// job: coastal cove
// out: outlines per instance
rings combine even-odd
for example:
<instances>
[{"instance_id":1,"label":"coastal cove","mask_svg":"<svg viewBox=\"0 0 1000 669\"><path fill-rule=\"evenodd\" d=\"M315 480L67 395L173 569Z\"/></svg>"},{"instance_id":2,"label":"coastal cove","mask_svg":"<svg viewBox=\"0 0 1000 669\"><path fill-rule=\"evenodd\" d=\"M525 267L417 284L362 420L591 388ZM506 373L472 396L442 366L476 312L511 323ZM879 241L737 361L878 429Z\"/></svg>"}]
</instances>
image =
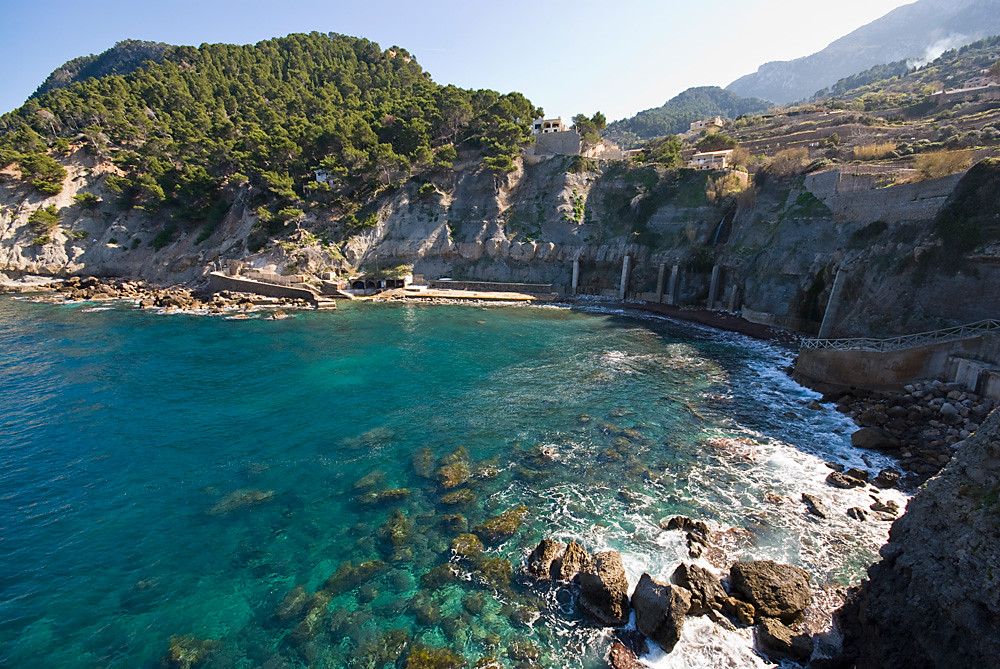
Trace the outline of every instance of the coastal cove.
<instances>
[{"instance_id":1,"label":"coastal cove","mask_svg":"<svg viewBox=\"0 0 1000 669\"><path fill-rule=\"evenodd\" d=\"M243 320L137 310L129 303L38 304L0 295L0 451L2 458L0 665L155 667L176 641L204 650L204 666L366 666L404 639L462 654L470 664L488 655L504 666L600 667L612 632L588 624L573 604L521 577L525 556L543 538L579 541L588 551L619 550L632 587L644 571L664 581L688 555L682 532L661 528L661 520L678 514L705 521L725 540L724 551L698 561L719 571L737 559L771 559L800 566L811 575L817 621L840 601L825 601L826 586L856 584L887 539L889 522L859 522L845 511L872 503L867 489L837 489L825 484L829 461L875 473L892 463L887 456L851 447L852 422L785 374L792 353L773 344L636 312L591 308L345 303L335 311L291 311L292 319L266 320L267 310ZM646 658L658 667L770 666L752 651L749 631L725 631L700 618L688 625L674 653ZM471 562L454 541L500 513L527 506L523 524ZM290 607L326 586L334 594L304 629L304 605L286 617ZM800 499L804 492L833 512L823 521L808 513ZM889 490L880 494L905 506L905 495ZM447 564L457 565L460 576L447 578Z\"/></svg>"}]
</instances>

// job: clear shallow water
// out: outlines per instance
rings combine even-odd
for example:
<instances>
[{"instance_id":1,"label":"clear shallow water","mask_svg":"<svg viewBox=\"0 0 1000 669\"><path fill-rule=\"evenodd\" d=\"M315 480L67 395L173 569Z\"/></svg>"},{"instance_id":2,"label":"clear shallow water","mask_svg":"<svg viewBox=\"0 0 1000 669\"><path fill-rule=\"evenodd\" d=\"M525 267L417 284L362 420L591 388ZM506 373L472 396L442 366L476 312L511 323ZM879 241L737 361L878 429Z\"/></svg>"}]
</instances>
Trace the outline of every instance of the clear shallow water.
<instances>
[{"instance_id":1,"label":"clear shallow water","mask_svg":"<svg viewBox=\"0 0 1000 669\"><path fill-rule=\"evenodd\" d=\"M773 558L802 565L818 583L856 581L886 538L887 524L856 524L842 510L870 503L866 493L825 487L825 459L876 469L886 464L850 449L840 414L805 408L814 396L781 373L788 354L742 337L657 320L547 308L351 304L334 313L303 312L285 321L248 320L33 304L0 297L0 664L12 666L154 666L176 636L217 641L206 666L375 666L379 647L395 648L404 636L476 659L488 653L515 667L518 641L537 645L542 666L600 666L607 633L587 626L568 603L520 583L516 572L526 554L543 536L579 540L589 550L621 550L632 585L644 570L666 579L686 553L681 535L659 529L660 518L681 513L732 528L731 557ZM649 660L663 666L705 666L705 656L718 658L717 667L759 664L739 634L727 639L692 623L674 654ZM466 528L523 503L528 518L515 536L472 561L456 557L449 544ZM283 620L274 616L291 591L311 598L345 562L379 561L366 578L342 579L327 600L311 599ZM432 478L442 459L455 452L471 469L491 474L446 491ZM840 513L826 524L807 517L798 498L811 491ZM460 565L458 580L433 583L427 573L448 561ZM374 503L364 494L406 488L408 494ZM447 505L442 496L467 489L475 499ZM515 575L508 583L502 559L512 561ZM311 629L300 625L312 606Z\"/></svg>"}]
</instances>

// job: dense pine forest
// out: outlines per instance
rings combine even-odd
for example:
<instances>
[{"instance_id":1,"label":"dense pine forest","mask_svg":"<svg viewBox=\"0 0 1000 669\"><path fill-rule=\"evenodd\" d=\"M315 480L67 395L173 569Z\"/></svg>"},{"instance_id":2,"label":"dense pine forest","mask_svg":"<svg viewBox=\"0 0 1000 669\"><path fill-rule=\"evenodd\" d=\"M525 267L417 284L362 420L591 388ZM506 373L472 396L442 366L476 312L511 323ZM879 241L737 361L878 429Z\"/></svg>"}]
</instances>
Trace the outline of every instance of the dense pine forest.
<instances>
[{"instance_id":1,"label":"dense pine forest","mask_svg":"<svg viewBox=\"0 0 1000 669\"><path fill-rule=\"evenodd\" d=\"M349 216L367 200L405 180L450 167L462 147L479 150L483 166L499 176L514 169L514 159L531 140L530 121L541 113L521 94L436 85L404 48L383 49L366 39L315 33L292 35L245 46L221 44L169 47L157 62L147 61L124 74L74 80L65 87L42 92L17 110L0 117L0 168L17 164L24 179L45 195L59 192L65 172L56 159L81 149L111 160L122 170L105 181L123 208L140 208L167 216L180 230L205 226L209 232L245 183L255 187L260 220L278 225L312 207L335 204ZM321 170L326 179L317 182L315 171Z\"/></svg>"}]
</instances>

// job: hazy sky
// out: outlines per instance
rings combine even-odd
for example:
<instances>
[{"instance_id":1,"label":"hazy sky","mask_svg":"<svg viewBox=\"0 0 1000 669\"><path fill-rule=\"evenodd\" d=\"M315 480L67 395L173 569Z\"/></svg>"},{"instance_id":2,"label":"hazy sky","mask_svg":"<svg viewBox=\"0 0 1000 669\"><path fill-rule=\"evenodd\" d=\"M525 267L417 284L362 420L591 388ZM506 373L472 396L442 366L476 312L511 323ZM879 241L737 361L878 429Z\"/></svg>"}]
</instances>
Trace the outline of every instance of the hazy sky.
<instances>
[{"instance_id":1,"label":"hazy sky","mask_svg":"<svg viewBox=\"0 0 1000 669\"><path fill-rule=\"evenodd\" d=\"M827 0L642 0L546 2L453 0L367 1L318 0L311 2L280 0L129 0L0 0L0 113L19 107L52 70L73 57L104 51L118 41L129 38L193 45L218 42L249 43L294 32L333 32L366 37L386 48L395 44L407 48L438 83L521 92L552 116L603 111L611 121L660 104L692 85L725 85L768 61L804 57L909 0L839 0L834 6Z\"/></svg>"}]
</instances>

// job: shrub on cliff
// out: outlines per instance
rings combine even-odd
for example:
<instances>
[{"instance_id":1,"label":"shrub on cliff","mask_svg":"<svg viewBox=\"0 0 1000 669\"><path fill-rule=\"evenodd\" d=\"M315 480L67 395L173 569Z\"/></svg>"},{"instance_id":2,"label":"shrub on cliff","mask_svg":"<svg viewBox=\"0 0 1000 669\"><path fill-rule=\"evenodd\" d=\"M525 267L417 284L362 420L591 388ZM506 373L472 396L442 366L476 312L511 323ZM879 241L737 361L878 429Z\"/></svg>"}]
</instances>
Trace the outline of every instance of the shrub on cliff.
<instances>
[{"instance_id":1,"label":"shrub on cliff","mask_svg":"<svg viewBox=\"0 0 1000 669\"><path fill-rule=\"evenodd\" d=\"M49 206L35 210L28 216L28 222L32 229L39 233L49 233L58 225L59 219L59 214L54 204Z\"/></svg>"},{"instance_id":2,"label":"shrub on cliff","mask_svg":"<svg viewBox=\"0 0 1000 669\"><path fill-rule=\"evenodd\" d=\"M29 181L36 190L46 195L55 195L61 192L63 179L67 176L67 171L54 159L44 153L31 153L20 157L17 161L23 178Z\"/></svg>"}]
</instances>

